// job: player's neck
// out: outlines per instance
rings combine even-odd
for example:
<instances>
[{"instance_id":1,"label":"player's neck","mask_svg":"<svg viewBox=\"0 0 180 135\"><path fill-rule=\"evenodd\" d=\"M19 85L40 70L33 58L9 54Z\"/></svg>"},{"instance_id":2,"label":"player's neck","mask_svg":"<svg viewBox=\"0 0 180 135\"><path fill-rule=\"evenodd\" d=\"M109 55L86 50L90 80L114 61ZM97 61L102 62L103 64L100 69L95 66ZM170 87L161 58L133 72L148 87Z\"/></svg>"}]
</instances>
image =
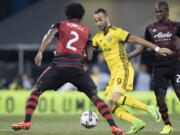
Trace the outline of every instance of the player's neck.
<instances>
[{"instance_id":1,"label":"player's neck","mask_svg":"<svg viewBox=\"0 0 180 135\"><path fill-rule=\"evenodd\" d=\"M166 20L159 21L159 23L165 23L169 21L169 18L164 19Z\"/></svg>"},{"instance_id":2,"label":"player's neck","mask_svg":"<svg viewBox=\"0 0 180 135\"><path fill-rule=\"evenodd\" d=\"M108 32L109 30L109 29L112 25L109 23L103 32L105 36Z\"/></svg>"},{"instance_id":3,"label":"player's neck","mask_svg":"<svg viewBox=\"0 0 180 135\"><path fill-rule=\"evenodd\" d=\"M69 21L77 22L81 22L80 21L79 19L69 19Z\"/></svg>"}]
</instances>

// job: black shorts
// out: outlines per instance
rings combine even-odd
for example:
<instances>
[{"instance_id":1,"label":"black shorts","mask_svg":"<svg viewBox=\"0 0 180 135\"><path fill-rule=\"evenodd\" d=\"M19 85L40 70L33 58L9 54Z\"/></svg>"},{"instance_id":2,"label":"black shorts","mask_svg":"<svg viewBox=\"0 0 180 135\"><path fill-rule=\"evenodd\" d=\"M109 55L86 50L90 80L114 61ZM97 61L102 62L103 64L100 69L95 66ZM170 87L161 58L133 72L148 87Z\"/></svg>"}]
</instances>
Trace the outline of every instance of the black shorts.
<instances>
[{"instance_id":1,"label":"black shorts","mask_svg":"<svg viewBox=\"0 0 180 135\"><path fill-rule=\"evenodd\" d=\"M96 86L88 73L83 70L82 68L68 67L60 67L53 65L51 66L50 66L41 74L37 80L37 82L36 87L42 92L44 92L46 90L56 90L61 87L61 86L67 82L69 82L76 86L78 89L78 91L83 92L89 97L96 96L97 94L97 90Z\"/></svg>"},{"instance_id":2,"label":"black shorts","mask_svg":"<svg viewBox=\"0 0 180 135\"><path fill-rule=\"evenodd\" d=\"M175 90L180 90L180 65L176 65L174 66L159 67L155 67L153 70L153 89L164 88L162 89L167 89L168 85L169 87L169 83L170 81L173 86Z\"/></svg>"}]
</instances>

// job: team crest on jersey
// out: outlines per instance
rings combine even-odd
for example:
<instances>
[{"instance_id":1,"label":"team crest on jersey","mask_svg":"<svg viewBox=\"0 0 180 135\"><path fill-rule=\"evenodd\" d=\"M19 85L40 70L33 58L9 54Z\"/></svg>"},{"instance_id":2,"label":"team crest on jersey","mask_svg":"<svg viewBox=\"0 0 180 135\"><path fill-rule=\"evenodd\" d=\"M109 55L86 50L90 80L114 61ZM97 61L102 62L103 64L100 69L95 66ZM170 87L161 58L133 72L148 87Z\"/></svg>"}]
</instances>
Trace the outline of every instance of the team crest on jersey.
<instances>
[{"instance_id":1,"label":"team crest on jersey","mask_svg":"<svg viewBox=\"0 0 180 135\"><path fill-rule=\"evenodd\" d=\"M157 31L154 27L153 32L157 32Z\"/></svg>"},{"instance_id":2,"label":"team crest on jersey","mask_svg":"<svg viewBox=\"0 0 180 135\"><path fill-rule=\"evenodd\" d=\"M112 37L110 36L108 36L107 39L108 42L111 42L112 41Z\"/></svg>"}]
</instances>

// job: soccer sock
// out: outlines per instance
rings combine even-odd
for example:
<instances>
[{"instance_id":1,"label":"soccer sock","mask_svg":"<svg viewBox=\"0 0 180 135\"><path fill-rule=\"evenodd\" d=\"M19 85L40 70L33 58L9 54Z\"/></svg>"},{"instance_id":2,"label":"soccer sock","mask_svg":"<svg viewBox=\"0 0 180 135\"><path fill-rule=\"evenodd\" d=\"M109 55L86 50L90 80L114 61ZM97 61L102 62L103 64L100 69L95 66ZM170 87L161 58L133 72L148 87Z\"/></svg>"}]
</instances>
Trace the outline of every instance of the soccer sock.
<instances>
[{"instance_id":1,"label":"soccer sock","mask_svg":"<svg viewBox=\"0 0 180 135\"><path fill-rule=\"evenodd\" d=\"M112 108L111 106L111 112L117 116L119 118L127 122L131 123L136 120L139 119L129 113L128 112L127 110L121 107L117 106L113 106Z\"/></svg>"},{"instance_id":2,"label":"soccer sock","mask_svg":"<svg viewBox=\"0 0 180 135\"><path fill-rule=\"evenodd\" d=\"M109 109L105 102L100 99L96 99L94 102L95 105L99 112L104 118L106 121L107 119L107 121L110 126L116 126L117 127L112 117L112 114L111 114Z\"/></svg>"},{"instance_id":3,"label":"soccer sock","mask_svg":"<svg viewBox=\"0 0 180 135\"><path fill-rule=\"evenodd\" d=\"M148 107L149 106L131 97L123 96L121 96L118 101L118 104L122 105L126 105L132 107L146 111L147 111Z\"/></svg>"},{"instance_id":4,"label":"soccer sock","mask_svg":"<svg viewBox=\"0 0 180 135\"><path fill-rule=\"evenodd\" d=\"M25 112L26 116L25 114L25 118L24 122L30 122L31 120L32 115L36 108L38 104L38 100L40 95L40 93L36 91L33 91L30 95L27 101L26 106Z\"/></svg>"},{"instance_id":5,"label":"soccer sock","mask_svg":"<svg viewBox=\"0 0 180 135\"><path fill-rule=\"evenodd\" d=\"M161 115L165 125L171 125L170 118L169 120L168 109L166 105L165 107L161 108L160 108L159 112L160 110Z\"/></svg>"}]
</instances>

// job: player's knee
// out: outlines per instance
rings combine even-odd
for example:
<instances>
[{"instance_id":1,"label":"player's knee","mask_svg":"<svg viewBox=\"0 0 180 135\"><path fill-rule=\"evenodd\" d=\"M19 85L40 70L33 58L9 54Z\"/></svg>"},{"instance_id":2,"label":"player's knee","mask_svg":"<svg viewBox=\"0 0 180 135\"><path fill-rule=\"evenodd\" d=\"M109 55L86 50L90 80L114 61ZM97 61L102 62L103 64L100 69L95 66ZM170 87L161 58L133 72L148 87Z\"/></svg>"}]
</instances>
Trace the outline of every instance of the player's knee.
<instances>
[{"instance_id":1,"label":"player's knee","mask_svg":"<svg viewBox=\"0 0 180 135\"><path fill-rule=\"evenodd\" d=\"M118 92L112 94L112 104L114 105L118 104L118 102L121 96L124 96L120 93L116 93Z\"/></svg>"},{"instance_id":2,"label":"player's knee","mask_svg":"<svg viewBox=\"0 0 180 135\"><path fill-rule=\"evenodd\" d=\"M108 108L112 108L114 105L112 101L109 101L107 102Z\"/></svg>"},{"instance_id":3,"label":"player's knee","mask_svg":"<svg viewBox=\"0 0 180 135\"><path fill-rule=\"evenodd\" d=\"M88 96L90 100L94 103L98 100L101 100L98 95L94 95L92 96Z\"/></svg>"}]
</instances>

